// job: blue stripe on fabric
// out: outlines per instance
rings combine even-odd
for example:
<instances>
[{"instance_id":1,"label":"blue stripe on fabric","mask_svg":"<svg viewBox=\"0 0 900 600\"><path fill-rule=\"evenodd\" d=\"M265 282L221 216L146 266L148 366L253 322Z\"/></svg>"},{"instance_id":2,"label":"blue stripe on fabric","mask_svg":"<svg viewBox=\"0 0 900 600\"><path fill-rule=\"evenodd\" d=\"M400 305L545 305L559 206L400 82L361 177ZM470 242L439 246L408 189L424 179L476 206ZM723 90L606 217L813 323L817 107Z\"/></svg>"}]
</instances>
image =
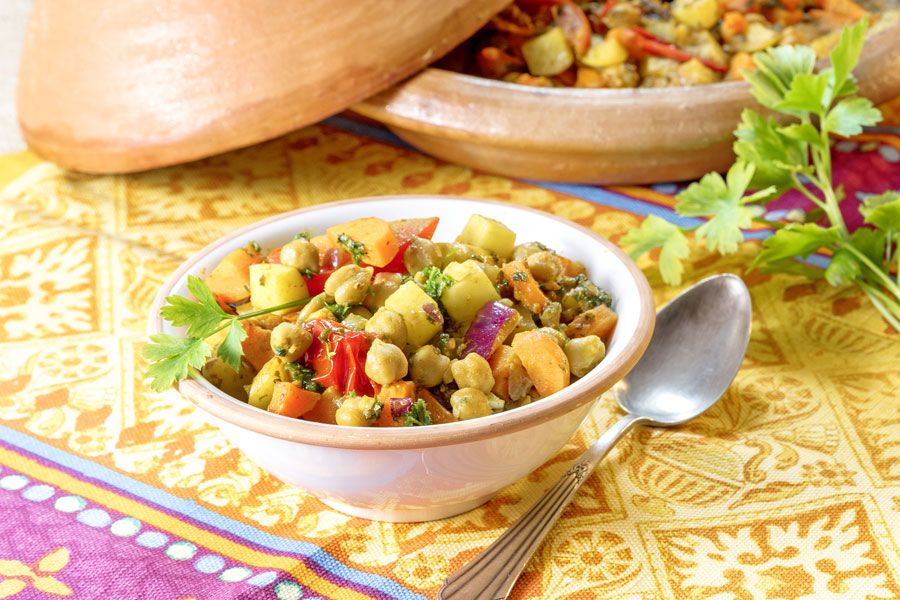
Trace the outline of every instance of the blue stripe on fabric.
<instances>
[{"instance_id":1,"label":"blue stripe on fabric","mask_svg":"<svg viewBox=\"0 0 900 600\"><path fill-rule=\"evenodd\" d=\"M157 505L261 546L273 550L301 555L322 568L347 581L368 587L401 600L429 600L405 588L396 582L382 576L363 572L348 567L314 544L276 536L260 530L207 509L190 500L186 500L100 465L58 449L0 424L0 440L96 480Z\"/></svg>"},{"instance_id":2,"label":"blue stripe on fabric","mask_svg":"<svg viewBox=\"0 0 900 600\"><path fill-rule=\"evenodd\" d=\"M558 183L533 180L522 180L532 185L562 193L598 204L625 211L642 216L655 215L681 227L690 228L702 224L704 219L680 216L670 207L638 199L600 187L584 184ZM334 116L324 120L324 123L349 132L408 149L421 152L405 142L382 126L359 122L345 117ZM813 267L825 269L830 263L830 257L815 254L798 261ZM746 239L764 239L772 235L772 230L751 230L743 232ZM881 129L900 130L900 128L867 128L867 130Z\"/></svg>"},{"instance_id":3,"label":"blue stripe on fabric","mask_svg":"<svg viewBox=\"0 0 900 600\"><path fill-rule=\"evenodd\" d=\"M337 116L333 116L323 120L321 123L352 133L371 138L386 143L401 147L410 150L421 152L398 137L384 126L370 124L345 117Z\"/></svg>"}]
</instances>

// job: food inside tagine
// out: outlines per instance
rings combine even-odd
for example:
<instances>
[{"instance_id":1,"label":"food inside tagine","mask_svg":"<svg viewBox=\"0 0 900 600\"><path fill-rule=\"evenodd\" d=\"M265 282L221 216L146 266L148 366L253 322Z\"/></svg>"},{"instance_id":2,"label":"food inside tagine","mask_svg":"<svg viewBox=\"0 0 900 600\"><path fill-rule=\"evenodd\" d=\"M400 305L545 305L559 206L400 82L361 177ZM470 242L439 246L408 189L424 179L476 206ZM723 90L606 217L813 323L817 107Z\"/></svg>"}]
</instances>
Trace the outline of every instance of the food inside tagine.
<instances>
[{"instance_id":1,"label":"food inside tagine","mask_svg":"<svg viewBox=\"0 0 900 600\"><path fill-rule=\"evenodd\" d=\"M443 60L438 66L510 82L541 87L621 88L701 85L742 78L742 69L755 69L752 53L783 45L810 45L821 59L837 42L842 26L853 23L868 13L896 13L897 0L607 0L599 2L575 2L571 0L518 0L492 19L482 30Z\"/></svg>"},{"instance_id":2,"label":"food inside tagine","mask_svg":"<svg viewBox=\"0 0 900 600\"><path fill-rule=\"evenodd\" d=\"M248 337L242 341L243 357L237 372L217 356L207 363L201 373L221 390L258 408L289 417L348 426L394 426L438 424L481 417L518 407L558 392L600 364L617 321L610 296L589 280L582 264L562 256L537 241L517 244L516 234L498 221L474 214L454 242L432 242L439 218L391 221L368 217L330 227L324 235L298 234L295 239L265 255L257 243L230 253L206 278L206 284L220 306L230 314L241 314L308 299L303 306L280 310L239 321ZM224 342L225 330L207 339L213 347Z\"/></svg>"}]
</instances>

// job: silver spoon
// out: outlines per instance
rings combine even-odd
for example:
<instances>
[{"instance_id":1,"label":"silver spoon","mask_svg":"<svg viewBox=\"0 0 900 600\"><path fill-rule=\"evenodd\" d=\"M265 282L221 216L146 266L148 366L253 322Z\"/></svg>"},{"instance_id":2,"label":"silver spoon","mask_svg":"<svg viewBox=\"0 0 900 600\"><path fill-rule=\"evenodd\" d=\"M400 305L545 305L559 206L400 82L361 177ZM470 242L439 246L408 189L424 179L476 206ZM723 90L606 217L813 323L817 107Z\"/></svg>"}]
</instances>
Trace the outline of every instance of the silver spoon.
<instances>
[{"instance_id":1,"label":"silver spoon","mask_svg":"<svg viewBox=\"0 0 900 600\"><path fill-rule=\"evenodd\" d=\"M619 438L636 424L671 426L693 419L715 404L728 388L738 371L747 347L751 325L751 302L748 290L740 278L729 273L707 278L687 289L658 312L655 330L647 350L636 365L613 390L619 406L628 413L607 430L545 494L511 527L474 559L446 579L437 596L438 600L505 600L530 558L593 469Z\"/></svg>"}]
</instances>

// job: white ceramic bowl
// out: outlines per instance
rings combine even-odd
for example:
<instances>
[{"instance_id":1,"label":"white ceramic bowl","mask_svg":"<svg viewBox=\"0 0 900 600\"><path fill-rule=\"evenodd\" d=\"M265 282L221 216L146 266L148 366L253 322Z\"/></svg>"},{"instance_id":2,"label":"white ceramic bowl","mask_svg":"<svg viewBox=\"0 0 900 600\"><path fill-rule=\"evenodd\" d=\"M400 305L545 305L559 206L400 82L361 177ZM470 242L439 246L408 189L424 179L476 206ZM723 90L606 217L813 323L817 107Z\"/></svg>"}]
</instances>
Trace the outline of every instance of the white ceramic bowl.
<instances>
[{"instance_id":1,"label":"white ceramic bowl","mask_svg":"<svg viewBox=\"0 0 900 600\"><path fill-rule=\"evenodd\" d=\"M541 465L562 447L589 413L598 397L626 374L646 349L655 323L655 309L649 284L635 264L611 242L576 224L544 212L499 202L438 196L395 196L343 201L290 212L250 225L213 243L182 265L161 289L151 308L149 332L184 333L162 321L159 312L169 294L187 295L186 275L205 275L231 251L255 240L264 248L278 247L301 231L321 232L329 226L364 216L377 216L388 219L440 216L435 241L454 239L474 212L501 221L515 231L520 242L538 240L566 256L583 261L592 280L612 294L619 321L603 362L590 373L560 392L529 405L499 414L463 422L426 427L390 428L339 427L283 417L260 410L227 395L200 377L179 382L178 390L213 419L233 443L260 466L282 480L304 490L341 512L374 520L403 522L439 519L470 510Z\"/></svg>"}]
</instances>

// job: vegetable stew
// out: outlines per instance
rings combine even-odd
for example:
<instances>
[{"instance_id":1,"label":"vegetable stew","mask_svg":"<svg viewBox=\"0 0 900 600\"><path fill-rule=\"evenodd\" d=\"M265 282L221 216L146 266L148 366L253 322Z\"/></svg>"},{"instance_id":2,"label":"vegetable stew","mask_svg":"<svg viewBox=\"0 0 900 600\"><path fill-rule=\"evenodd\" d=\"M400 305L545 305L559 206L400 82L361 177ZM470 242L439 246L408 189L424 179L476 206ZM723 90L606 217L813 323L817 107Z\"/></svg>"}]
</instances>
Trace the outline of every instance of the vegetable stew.
<instances>
[{"instance_id":1,"label":"vegetable stew","mask_svg":"<svg viewBox=\"0 0 900 600\"><path fill-rule=\"evenodd\" d=\"M231 343L236 351L219 352L200 369L204 376L223 391L258 408L289 417L347 426L421 426L476 418L519 407L559 391L600 364L617 320L610 295L590 281L583 266L534 241L517 244L516 234L498 221L474 214L454 242L432 241L438 218L387 221L368 217L328 228L322 236L302 232L287 243L266 253L254 243L229 255L205 278L213 311L222 310L230 321L205 340L213 349ZM192 294L204 296L203 282L194 279ZM236 353L240 361L226 359Z\"/></svg>"},{"instance_id":2,"label":"vegetable stew","mask_svg":"<svg viewBox=\"0 0 900 600\"><path fill-rule=\"evenodd\" d=\"M622 88L699 85L743 78L742 71L756 68L752 53L781 45L810 45L821 59L837 42L842 26L858 21L866 13L896 12L896 0L612 0L579 3L573 0L517 0L438 64L449 69L520 84L547 87Z\"/></svg>"}]
</instances>

